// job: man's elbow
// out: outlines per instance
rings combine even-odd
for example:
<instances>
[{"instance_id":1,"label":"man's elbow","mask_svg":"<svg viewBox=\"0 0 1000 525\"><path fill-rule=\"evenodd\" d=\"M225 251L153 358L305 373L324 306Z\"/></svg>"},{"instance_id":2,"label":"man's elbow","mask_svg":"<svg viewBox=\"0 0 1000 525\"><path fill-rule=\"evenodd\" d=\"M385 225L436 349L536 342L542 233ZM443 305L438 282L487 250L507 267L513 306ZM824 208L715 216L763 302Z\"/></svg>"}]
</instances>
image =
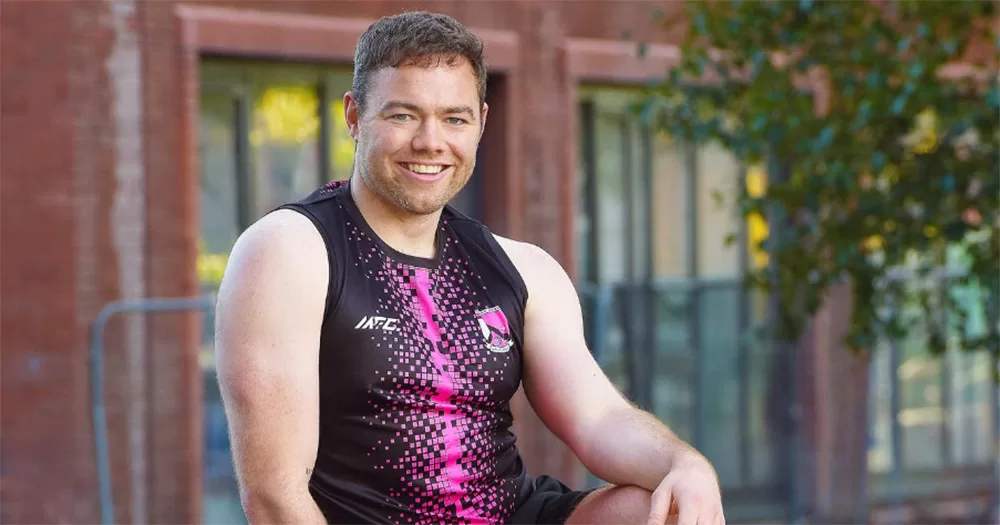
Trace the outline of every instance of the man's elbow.
<instances>
[{"instance_id":1,"label":"man's elbow","mask_svg":"<svg viewBox=\"0 0 1000 525\"><path fill-rule=\"evenodd\" d=\"M280 498L276 495L266 490L243 488L241 486L240 495L241 504L245 513L249 523L276 523L280 517Z\"/></svg>"},{"instance_id":2,"label":"man's elbow","mask_svg":"<svg viewBox=\"0 0 1000 525\"><path fill-rule=\"evenodd\" d=\"M302 517L307 514L306 509L316 506L307 488L293 491L241 487L240 494L241 504L249 524L268 524L300 522Z\"/></svg>"}]
</instances>

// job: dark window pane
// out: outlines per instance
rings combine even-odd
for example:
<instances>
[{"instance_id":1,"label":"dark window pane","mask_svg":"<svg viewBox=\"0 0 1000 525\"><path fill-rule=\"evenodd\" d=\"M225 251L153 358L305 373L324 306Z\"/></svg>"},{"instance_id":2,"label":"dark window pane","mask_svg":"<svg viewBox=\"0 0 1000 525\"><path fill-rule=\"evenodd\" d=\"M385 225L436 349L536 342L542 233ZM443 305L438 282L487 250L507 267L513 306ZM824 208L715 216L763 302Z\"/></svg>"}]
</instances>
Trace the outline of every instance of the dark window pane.
<instances>
[{"instance_id":1,"label":"dark window pane","mask_svg":"<svg viewBox=\"0 0 1000 525\"><path fill-rule=\"evenodd\" d=\"M680 438L690 442L694 438L693 417L694 402L692 389L695 370L694 356L692 352L689 313L691 307L689 287L685 284L670 286L661 286L657 294L655 323L657 323L655 344L653 390L653 411L660 419L668 424Z\"/></svg>"},{"instance_id":2,"label":"dark window pane","mask_svg":"<svg viewBox=\"0 0 1000 525\"><path fill-rule=\"evenodd\" d=\"M627 372L626 352L624 347L626 337L622 314L623 300L627 298L618 287L586 283L579 286L581 302L584 308L585 323L587 327L588 345L607 376L622 392L627 393L630 383Z\"/></svg>"},{"instance_id":3,"label":"dark window pane","mask_svg":"<svg viewBox=\"0 0 1000 525\"><path fill-rule=\"evenodd\" d=\"M741 449L740 412L742 395L740 381L739 356L740 344L739 302L742 291L741 285L725 281L704 285L700 292L697 312L699 316L699 347L701 368L701 384L699 389L701 414L705 432L700 443L707 457L713 462L724 486L734 486L740 482Z\"/></svg>"},{"instance_id":4,"label":"dark window pane","mask_svg":"<svg viewBox=\"0 0 1000 525\"><path fill-rule=\"evenodd\" d=\"M771 485L786 477L785 462L789 455L787 446L788 430L788 402L790 395L788 388L787 367L782 354L768 346L756 345L748 349L749 382L747 395L748 403L748 430L750 461L749 482L754 485Z\"/></svg>"}]
</instances>

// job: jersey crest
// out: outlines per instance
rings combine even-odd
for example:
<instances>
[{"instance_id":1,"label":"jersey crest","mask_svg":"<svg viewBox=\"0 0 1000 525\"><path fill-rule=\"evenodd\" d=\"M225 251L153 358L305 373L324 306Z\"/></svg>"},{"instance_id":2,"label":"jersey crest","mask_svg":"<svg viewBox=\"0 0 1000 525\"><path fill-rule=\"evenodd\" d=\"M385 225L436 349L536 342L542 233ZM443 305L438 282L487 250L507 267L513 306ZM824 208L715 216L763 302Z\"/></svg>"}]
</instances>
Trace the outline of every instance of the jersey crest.
<instances>
[{"instance_id":1,"label":"jersey crest","mask_svg":"<svg viewBox=\"0 0 1000 525\"><path fill-rule=\"evenodd\" d=\"M504 353L509 351L512 345L512 340L507 320L505 315L500 307L495 307L484 310L475 313L477 319L487 348L493 352L500 353Z\"/></svg>"}]
</instances>

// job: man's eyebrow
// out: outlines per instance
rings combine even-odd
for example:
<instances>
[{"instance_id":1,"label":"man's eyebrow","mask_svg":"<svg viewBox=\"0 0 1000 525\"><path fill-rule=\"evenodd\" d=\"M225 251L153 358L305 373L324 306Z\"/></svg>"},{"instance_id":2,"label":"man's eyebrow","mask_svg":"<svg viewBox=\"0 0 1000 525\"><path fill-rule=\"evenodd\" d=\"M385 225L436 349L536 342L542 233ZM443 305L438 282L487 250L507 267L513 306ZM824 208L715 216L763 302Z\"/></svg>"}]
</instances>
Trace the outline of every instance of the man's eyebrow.
<instances>
[{"instance_id":1,"label":"man's eyebrow","mask_svg":"<svg viewBox=\"0 0 1000 525\"><path fill-rule=\"evenodd\" d=\"M399 101L389 101L383 105L380 112L384 112L389 111L395 109L403 109L418 113L422 111L417 105L410 103Z\"/></svg>"},{"instance_id":2,"label":"man's eyebrow","mask_svg":"<svg viewBox=\"0 0 1000 525\"><path fill-rule=\"evenodd\" d=\"M395 109L403 109L417 113L423 113L423 110L416 104L400 101L393 100L385 103L382 107L380 112L383 113ZM475 119L477 113L469 106L464 105L460 106L453 106L445 108L440 113L448 115L455 114L467 114L470 118Z\"/></svg>"},{"instance_id":3,"label":"man's eyebrow","mask_svg":"<svg viewBox=\"0 0 1000 525\"><path fill-rule=\"evenodd\" d=\"M443 112L445 114L460 114L458 113L467 114L470 118L475 119L476 114L472 108L468 106L454 106L446 108Z\"/></svg>"}]
</instances>

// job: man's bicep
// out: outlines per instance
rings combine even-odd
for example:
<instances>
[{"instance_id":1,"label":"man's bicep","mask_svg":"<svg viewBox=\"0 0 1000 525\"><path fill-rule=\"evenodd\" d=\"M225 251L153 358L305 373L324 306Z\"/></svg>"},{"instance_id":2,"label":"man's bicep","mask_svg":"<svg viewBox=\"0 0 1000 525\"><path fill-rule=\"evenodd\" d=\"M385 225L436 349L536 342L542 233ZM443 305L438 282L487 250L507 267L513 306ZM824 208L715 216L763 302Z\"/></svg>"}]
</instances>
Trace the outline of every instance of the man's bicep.
<instances>
[{"instance_id":1,"label":"man's bicep","mask_svg":"<svg viewBox=\"0 0 1000 525\"><path fill-rule=\"evenodd\" d=\"M315 268L317 261L325 263L325 253L312 226L294 223L297 219L285 217L286 222L260 224L257 230L247 232L235 247L220 290L216 322L216 345L219 379L228 421L237 471L243 490L268 492L305 489L308 478L305 470L313 467L318 439L318 408L319 388L318 371L319 337L326 294L325 267Z\"/></svg>"},{"instance_id":2,"label":"man's bicep","mask_svg":"<svg viewBox=\"0 0 1000 525\"><path fill-rule=\"evenodd\" d=\"M607 409L623 406L626 402L595 361L588 348L584 335L582 313L578 296L572 282L556 261L542 252L528 271L529 299L525 324L525 372L523 380L526 394L534 410L550 430L574 449L582 447L587 431Z\"/></svg>"}]
</instances>

